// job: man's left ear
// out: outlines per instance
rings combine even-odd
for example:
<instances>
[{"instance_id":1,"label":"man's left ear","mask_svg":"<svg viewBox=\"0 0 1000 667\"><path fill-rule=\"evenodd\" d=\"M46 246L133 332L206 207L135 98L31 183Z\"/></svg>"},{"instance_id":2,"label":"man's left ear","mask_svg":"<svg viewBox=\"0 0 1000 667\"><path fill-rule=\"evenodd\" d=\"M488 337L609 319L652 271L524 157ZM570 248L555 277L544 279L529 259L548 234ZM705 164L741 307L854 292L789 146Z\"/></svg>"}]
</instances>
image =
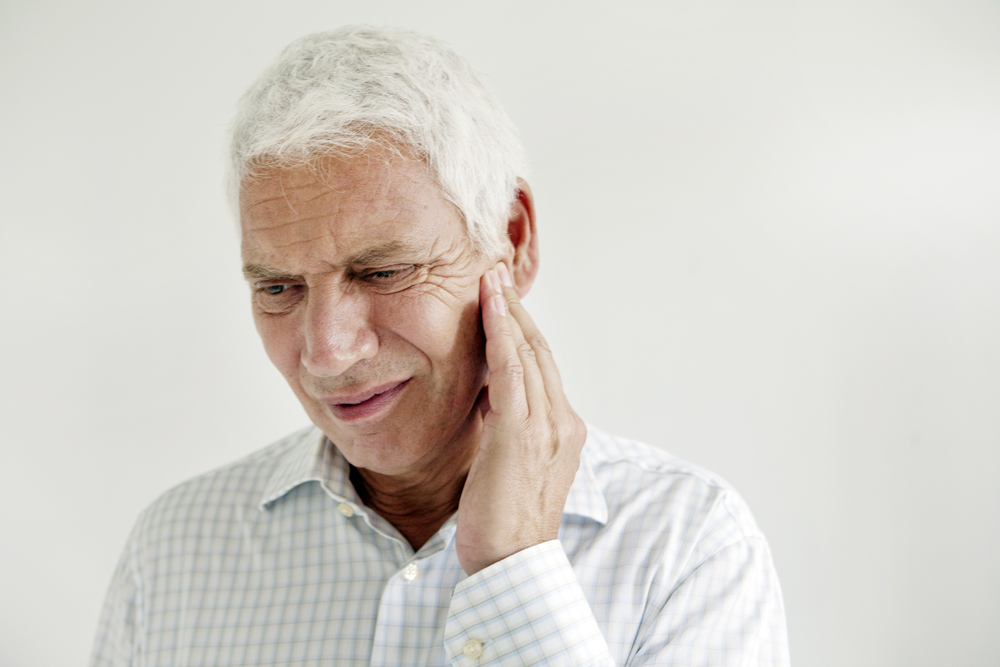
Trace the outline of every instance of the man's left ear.
<instances>
[{"instance_id":1,"label":"man's left ear","mask_svg":"<svg viewBox=\"0 0 1000 667\"><path fill-rule=\"evenodd\" d=\"M510 268L515 289L519 297L524 297L528 292L537 274L539 265L539 249L536 228L534 202L530 188L524 180L519 178L518 183L519 190L512 204L508 221L508 238L513 250L513 256L507 255L504 259Z\"/></svg>"}]
</instances>

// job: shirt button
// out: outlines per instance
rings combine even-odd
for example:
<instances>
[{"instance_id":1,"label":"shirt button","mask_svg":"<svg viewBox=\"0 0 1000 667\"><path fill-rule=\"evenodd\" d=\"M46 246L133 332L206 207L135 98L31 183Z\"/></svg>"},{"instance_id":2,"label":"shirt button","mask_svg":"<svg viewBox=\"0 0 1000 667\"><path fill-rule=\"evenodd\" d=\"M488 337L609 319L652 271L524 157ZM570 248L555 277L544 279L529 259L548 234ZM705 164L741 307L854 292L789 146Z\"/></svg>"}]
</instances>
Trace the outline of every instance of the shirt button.
<instances>
[{"instance_id":1,"label":"shirt button","mask_svg":"<svg viewBox=\"0 0 1000 667\"><path fill-rule=\"evenodd\" d=\"M474 639L470 639L464 644L463 653L470 658L478 658L482 652L482 643Z\"/></svg>"},{"instance_id":2,"label":"shirt button","mask_svg":"<svg viewBox=\"0 0 1000 667\"><path fill-rule=\"evenodd\" d=\"M354 513L353 508L349 505L345 503L341 503L338 507L339 512L346 517L351 517Z\"/></svg>"},{"instance_id":3,"label":"shirt button","mask_svg":"<svg viewBox=\"0 0 1000 667\"><path fill-rule=\"evenodd\" d=\"M405 566L402 572L402 576L406 581L411 582L417 579L419 572L417 567L415 563L410 563Z\"/></svg>"}]
</instances>

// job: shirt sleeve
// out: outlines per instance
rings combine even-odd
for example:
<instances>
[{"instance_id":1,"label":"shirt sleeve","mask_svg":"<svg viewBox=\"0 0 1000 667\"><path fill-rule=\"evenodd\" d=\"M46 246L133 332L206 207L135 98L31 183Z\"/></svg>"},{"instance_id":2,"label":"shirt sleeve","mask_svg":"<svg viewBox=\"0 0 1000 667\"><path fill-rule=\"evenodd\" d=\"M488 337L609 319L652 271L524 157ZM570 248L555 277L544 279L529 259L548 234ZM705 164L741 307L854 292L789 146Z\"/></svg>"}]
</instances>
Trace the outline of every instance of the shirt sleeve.
<instances>
[{"instance_id":1,"label":"shirt sleeve","mask_svg":"<svg viewBox=\"0 0 1000 667\"><path fill-rule=\"evenodd\" d=\"M614 665L605 640L560 542L553 540L523 550L482 570L459 583L453 594L446 623L444 644L447 658L456 666L559 665L582 667Z\"/></svg>"},{"instance_id":2,"label":"shirt sleeve","mask_svg":"<svg viewBox=\"0 0 1000 667\"><path fill-rule=\"evenodd\" d=\"M455 667L553 664L591 667L616 665L609 648L559 541L550 541L521 551L460 582L453 595L446 625L444 644L447 657ZM789 662L784 611L780 589L766 542L758 537L742 537L708 554L679 582L655 584L625 664L629 666L680 665L788 666ZM638 582L617 582L621 585L632 585Z\"/></svg>"},{"instance_id":3,"label":"shirt sleeve","mask_svg":"<svg viewBox=\"0 0 1000 667\"><path fill-rule=\"evenodd\" d=\"M134 554L130 548L126 547L113 575L103 607L92 653L91 667L130 667L135 664L136 646L142 606L141 589L135 569L132 567Z\"/></svg>"},{"instance_id":4,"label":"shirt sleeve","mask_svg":"<svg viewBox=\"0 0 1000 667\"><path fill-rule=\"evenodd\" d=\"M788 667L789 657L786 624L782 595L768 545L761 536L741 536L703 557L679 583L666 587L649 600L637 638L628 662L630 666L673 665L723 665L765 667Z\"/></svg>"}]
</instances>

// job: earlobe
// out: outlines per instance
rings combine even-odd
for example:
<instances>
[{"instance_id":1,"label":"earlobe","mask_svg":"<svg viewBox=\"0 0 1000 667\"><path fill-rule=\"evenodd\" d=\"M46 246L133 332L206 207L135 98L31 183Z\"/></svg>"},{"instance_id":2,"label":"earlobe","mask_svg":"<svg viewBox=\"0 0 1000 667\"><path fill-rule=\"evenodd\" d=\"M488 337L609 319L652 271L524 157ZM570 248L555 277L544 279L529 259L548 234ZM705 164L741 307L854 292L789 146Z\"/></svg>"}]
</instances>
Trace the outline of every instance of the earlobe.
<instances>
[{"instance_id":1,"label":"earlobe","mask_svg":"<svg viewBox=\"0 0 1000 667\"><path fill-rule=\"evenodd\" d=\"M527 183L519 177L518 182L519 190L512 204L508 221L508 235L513 251L513 256L509 259L510 271L514 285L519 297L524 297L528 292L538 272L539 260L539 253L533 196Z\"/></svg>"}]
</instances>

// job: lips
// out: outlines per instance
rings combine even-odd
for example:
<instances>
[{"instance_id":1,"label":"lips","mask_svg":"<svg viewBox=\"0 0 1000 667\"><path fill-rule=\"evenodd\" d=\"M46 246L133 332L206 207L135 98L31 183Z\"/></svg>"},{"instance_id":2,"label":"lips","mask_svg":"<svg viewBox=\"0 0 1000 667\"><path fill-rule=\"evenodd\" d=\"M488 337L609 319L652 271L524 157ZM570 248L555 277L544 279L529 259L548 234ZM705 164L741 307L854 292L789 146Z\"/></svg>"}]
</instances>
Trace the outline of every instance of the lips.
<instances>
[{"instance_id":1,"label":"lips","mask_svg":"<svg viewBox=\"0 0 1000 667\"><path fill-rule=\"evenodd\" d=\"M408 384L409 379L402 381L391 382L357 393L338 396L324 400L335 417L342 421L355 421L371 417L376 415L390 406Z\"/></svg>"}]
</instances>

